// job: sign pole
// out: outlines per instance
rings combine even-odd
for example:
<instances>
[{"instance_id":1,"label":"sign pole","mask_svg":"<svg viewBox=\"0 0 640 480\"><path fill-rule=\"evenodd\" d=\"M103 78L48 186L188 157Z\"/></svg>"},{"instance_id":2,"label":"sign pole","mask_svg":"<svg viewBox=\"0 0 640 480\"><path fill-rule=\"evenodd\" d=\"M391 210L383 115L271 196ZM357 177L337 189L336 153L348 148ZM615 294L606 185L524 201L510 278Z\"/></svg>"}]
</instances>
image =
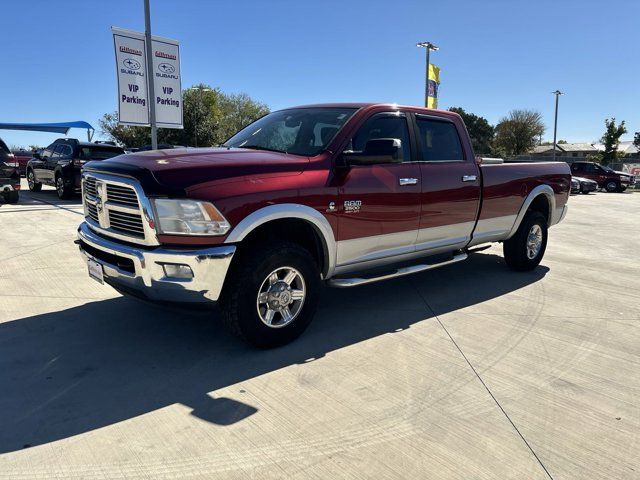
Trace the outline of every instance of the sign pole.
<instances>
[{"instance_id":1,"label":"sign pole","mask_svg":"<svg viewBox=\"0 0 640 480\"><path fill-rule=\"evenodd\" d=\"M155 109L155 97L153 73L153 49L151 31L149 0L144 0L145 20L145 32L146 54L146 72L149 96L149 107L151 131L151 141L152 149L156 150L158 145L157 140L156 112Z\"/></svg>"},{"instance_id":2,"label":"sign pole","mask_svg":"<svg viewBox=\"0 0 640 480\"><path fill-rule=\"evenodd\" d=\"M425 98L425 108L428 108L429 86L429 77L430 55L430 50L431 50L428 46L426 49L426 73L425 78L426 76Z\"/></svg>"}]
</instances>

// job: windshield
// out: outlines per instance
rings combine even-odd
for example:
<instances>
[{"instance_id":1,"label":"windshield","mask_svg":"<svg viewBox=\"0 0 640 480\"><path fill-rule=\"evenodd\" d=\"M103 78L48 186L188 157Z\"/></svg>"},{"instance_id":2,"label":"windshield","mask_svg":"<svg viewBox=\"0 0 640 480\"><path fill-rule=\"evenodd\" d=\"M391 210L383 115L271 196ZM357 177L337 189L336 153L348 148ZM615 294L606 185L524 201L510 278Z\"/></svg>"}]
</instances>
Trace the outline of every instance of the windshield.
<instances>
[{"instance_id":1,"label":"windshield","mask_svg":"<svg viewBox=\"0 0 640 480\"><path fill-rule=\"evenodd\" d=\"M605 166L601 166L605 171L610 172L614 172L614 170L609 167Z\"/></svg>"},{"instance_id":2,"label":"windshield","mask_svg":"<svg viewBox=\"0 0 640 480\"><path fill-rule=\"evenodd\" d=\"M324 150L340 129L353 114L357 110L354 108L305 108L291 109L273 112L259 119L242 130L225 142L222 146L241 148L249 148L289 153L297 155L312 156L317 154Z\"/></svg>"},{"instance_id":3,"label":"windshield","mask_svg":"<svg viewBox=\"0 0 640 480\"><path fill-rule=\"evenodd\" d=\"M125 153L123 149L111 147L82 147L80 158L86 160L103 160L111 158Z\"/></svg>"}]
</instances>

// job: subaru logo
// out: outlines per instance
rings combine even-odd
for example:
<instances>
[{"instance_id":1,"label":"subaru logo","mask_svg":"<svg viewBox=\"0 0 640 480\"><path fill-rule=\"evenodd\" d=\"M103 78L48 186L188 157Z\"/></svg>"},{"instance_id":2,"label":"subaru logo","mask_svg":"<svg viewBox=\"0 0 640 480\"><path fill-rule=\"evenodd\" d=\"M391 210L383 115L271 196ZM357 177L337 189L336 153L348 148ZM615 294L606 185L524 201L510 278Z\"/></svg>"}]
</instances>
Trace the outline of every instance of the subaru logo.
<instances>
[{"instance_id":1,"label":"subaru logo","mask_svg":"<svg viewBox=\"0 0 640 480\"><path fill-rule=\"evenodd\" d=\"M139 70L141 67L141 63L136 60L131 58L127 58L122 62L125 67L131 70Z\"/></svg>"},{"instance_id":2,"label":"subaru logo","mask_svg":"<svg viewBox=\"0 0 640 480\"><path fill-rule=\"evenodd\" d=\"M170 74L175 72L175 67L172 65L168 63L160 63L157 67L159 71L163 73Z\"/></svg>"}]
</instances>

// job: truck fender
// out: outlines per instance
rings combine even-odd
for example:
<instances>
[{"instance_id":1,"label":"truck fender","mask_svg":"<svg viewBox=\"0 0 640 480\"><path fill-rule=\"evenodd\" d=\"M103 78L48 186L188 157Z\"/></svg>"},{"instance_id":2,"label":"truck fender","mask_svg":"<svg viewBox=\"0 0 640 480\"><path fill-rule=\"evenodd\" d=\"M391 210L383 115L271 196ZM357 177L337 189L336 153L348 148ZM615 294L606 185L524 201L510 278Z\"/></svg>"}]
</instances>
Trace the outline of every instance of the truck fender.
<instances>
[{"instance_id":1,"label":"truck fender","mask_svg":"<svg viewBox=\"0 0 640 480\"><path fill-rule=\"evenodd\" d=\"M511 238L516 233L529 207L536 198L542 195L546 197L549 207L548 225L551 226L555 211L555 197L553 189L548 185L539 185L530 192L525 199L516 217L516 219L506 239Z\"/></svg>"},{"instance_id":2,"label":"truck fender","mask_svg":"<svg viewBox=\"0 0 640 480\"><path fill-rule=\"evenodd\" d=\"M237 243L243 240L251 231L260 226L274 220L295 218L307 221L312 225L323 243L324 250L328 256L327 261L328 268L324 275L325 279L331 277L335 268L336 260L336 242L333 230L327 219L318 211L308 206L300 204L287 203L267 206L253 212L242 220L234 227L225 241L225 243Z\"/></svg>"}]
</instances>

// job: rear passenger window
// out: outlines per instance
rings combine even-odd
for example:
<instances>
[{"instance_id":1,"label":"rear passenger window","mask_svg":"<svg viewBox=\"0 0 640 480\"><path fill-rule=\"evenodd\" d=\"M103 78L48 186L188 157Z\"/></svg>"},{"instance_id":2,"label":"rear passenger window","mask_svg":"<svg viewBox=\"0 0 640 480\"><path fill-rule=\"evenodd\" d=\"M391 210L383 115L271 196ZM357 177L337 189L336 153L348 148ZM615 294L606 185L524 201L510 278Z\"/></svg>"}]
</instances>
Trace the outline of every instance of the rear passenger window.
<instances>
[{"instance_id":1,"label":"rear passenger window","mask_svg":"<svg viewBox=\"0 0 640 480\"><path fill-rule=\"evenodd\" d=\"M455 125L450 122L419 118L416 119L418 128L419 140L421 148L421 161L464 161L464 156L462 146Z\"/></svg>"}]
</instances>

